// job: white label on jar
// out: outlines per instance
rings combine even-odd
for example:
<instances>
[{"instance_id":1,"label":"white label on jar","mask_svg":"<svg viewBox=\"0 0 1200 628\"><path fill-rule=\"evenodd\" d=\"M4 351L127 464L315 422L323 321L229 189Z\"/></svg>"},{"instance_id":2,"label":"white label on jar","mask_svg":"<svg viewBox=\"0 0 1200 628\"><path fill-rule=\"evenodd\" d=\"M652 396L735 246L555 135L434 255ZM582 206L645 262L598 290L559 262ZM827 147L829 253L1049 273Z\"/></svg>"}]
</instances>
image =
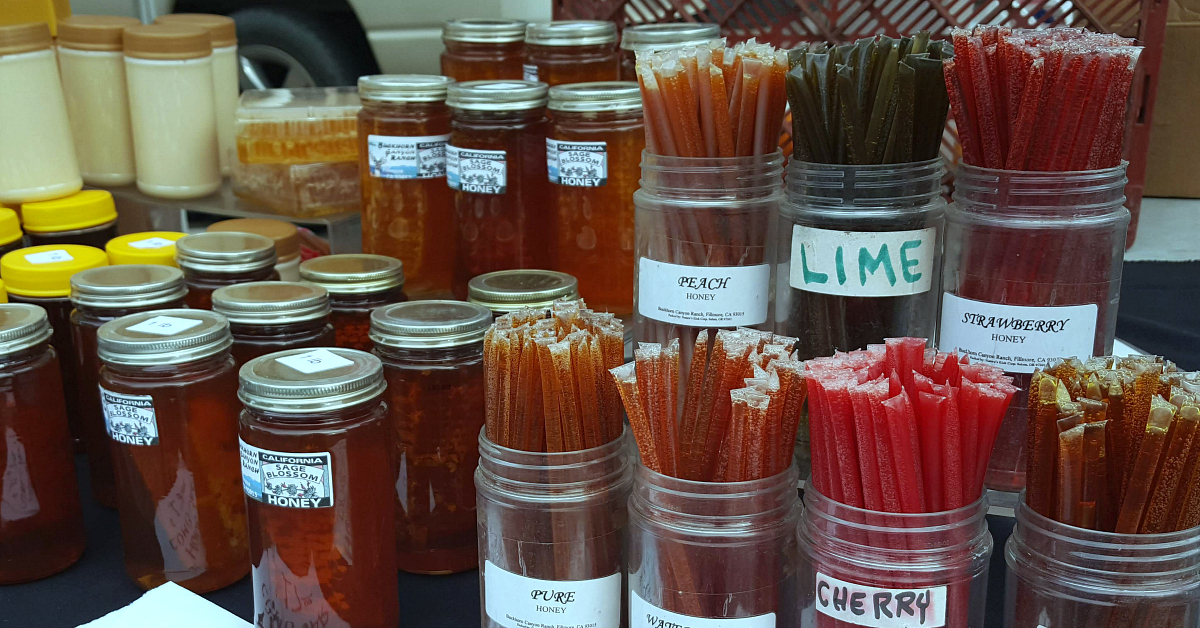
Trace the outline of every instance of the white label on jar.
<instances>
[{"instance_id":1,"label":"white label on jar","mask_svg":"<svg viewBox=\"0 0 1200 628\"><path fill-rule=\"evenodd\" d=\"M153 446L159 444L159 434L152 397L147 395L131 395L113 392L99 387L106 430L112 440L124 444L140 446Z\"/></svg>"},{"instance_id":2,"label":"white label on jar","mask_svg":"<svg viewBox=\"0 0 1200 628\"><path fill-rule=\"evenodd\" d=\"M619 628L621 621L621 573L616 573L602 578L572 581L549 581L532 578L508 572L489 561L485 561L485 612L492 621L506 628Z\"/></svg>"},{"instance_id":3,"label":"white label on jar","mask_svg":"<svg viewBox=\"0 0 1200 628\"><path fill-rule=\"evenodd\" d=\"M24 257L30 264L43 264L73 261L74 259L66 250L60 249L44 251L35 253L25 254Z\"/></svg>"},{"instance_id":4,"label":"white label on jar","mask_svg":"<svg viewBox=\"0 0 1200 628\"><path fill-rule=\"evenodd\" d=\"M790 267L790 286L800 290L835 295L866 297L902 296L927 292L931 288L936 254L937 232L935 227L917 230L881 232L859 232L831 230L793 225Z\"/></svg>"},{"instance_id":5,"label":"white label on jar","mask_svg":"<svg viewBox=\"0 0 1200 628\"><path fill-rule=\"evenodd\" d=\"M553 183L566 186L583 187L601 187L607 184L607 153L606 142L575 142L561 141L547 138L547 160L549 180Z\"/></svg>"},{"instance_id":6,"label":"white label on jar","mask_svg":"<svg viewBox=\"0 0 1200 628\"><path fill-rule=\"evenodd\" d=\"M128 245L134 248L141 249L158 249L173 245L175 242L171 240L159 237L152 237L146 239L128 242Z\"/></svg>"},{"instance_id":7,"label":"white label on jar","mask_svg":"<svg viewBox=\"0 0 1200 628\"><path fill-rule=\"evenodd\" d=\"M506 190L507 163L505 151L489 150L462 149L447 144L446 151L446 176L448 186L453 189L468 192L487 194L504 194Z\"/></svg>"},{"instance_id":8,"label":"white label on jar","mask_svg":"<svg viewBox=\"0 0 1200 628\"><path fill-rule=\"evenodd\" d=\"M329 452L306 452L302 453L280 452L257 448L239 439L239 444L244 493L250 498L266 504L284 507L307 509L333 507L333 500L331 456Z\"/></svg>"},{"instance_id":9,"label":"white label on jar","mask_svg":"<svg viewBox=\"0 0 1200 628\"><path fill-rule=\"evenodd\" d=\"M767 264L731 267L699 267L674 264L640 258L638 270L638 311L645 317L669 323L695 327L755 326L767 321L770 268Z\"/></svg>"},{"instance_id":10,"label":"white label on jar","mask_svg":"<svg viewBox=\"0 0 1200 628\"><path fill-rule=\"evenodd\" d=\"M1092 356L1098 316L1098 306L1094 304L1044 307L1004 305L971 300L944 293L938 347L942 351L958 350L972 359L999 367L1010 373L1031 373L1036 369L1046 366L1049 360L1073 356L1085 359Z\"/></svg>"},{"instance_id":11,"label":"white label on jar","mask_svg":"<svg viewBox=\"0 0 1200 628\"><path fill-rule=\"evenodd\" d=\"M538 75L538 69L536 65L532 64L523 64L523 80L536 82L539 80Z\"/></svg>"},{"instance_id":12,"label":"white label on jar","mask_svg":"<svg viewBox=\"0 0 1200 628\"><path fill-rule=\"evenodd\" d=\"M308 352L278 358L274 361L305 374L312 374L352 365L354 362L341 356L337 355L326 349L318 349Z\"/></svg>"},{"instance_id":13,"label":"white label on jar","mask_svg":"<svg viewBox=\"0 0 1200 628\"><path fill-rule=\"evenodd\" d=\"M125 329L129 331L164 336L172 336L183 332L201 324L202 320L183 318L164 315L152 317Z\"/></svg>"},{"instance_id":14,"label":"white label on jar","mask_svg":"<svg viewBox=\"0 0 1200 628\"><path fill-rule=\"evenodd\" d=\"M744 618L697 618L661 609L642 599L636 591L630 590L630 628L776 628L776 617L774 613Z\"/></svg>"},{"instance_id":15,"label":"white label on jar","mask_svg":"<svg viewBox=\"0 0 1200 628\"><path fill-rule=\"evenodd\" d=\"M919 588L880 588L846 582L817 571L815 593L815 604L818 612L834 619L872 628L940 628L946 625L947 586Z\"/></svg>"},{"instance_id":16,"label":"white label on jar","mask_svg":"<svg viewBox=\"0 0 1200 628\"><path fill-rule=\"evenodd\" d=\"M369 174L373 177L395 179L423 179L444 177L446 173L446 144L449 138L449 134L436 136L399 137L368 135Z\"/></svg>"}]
</instances>

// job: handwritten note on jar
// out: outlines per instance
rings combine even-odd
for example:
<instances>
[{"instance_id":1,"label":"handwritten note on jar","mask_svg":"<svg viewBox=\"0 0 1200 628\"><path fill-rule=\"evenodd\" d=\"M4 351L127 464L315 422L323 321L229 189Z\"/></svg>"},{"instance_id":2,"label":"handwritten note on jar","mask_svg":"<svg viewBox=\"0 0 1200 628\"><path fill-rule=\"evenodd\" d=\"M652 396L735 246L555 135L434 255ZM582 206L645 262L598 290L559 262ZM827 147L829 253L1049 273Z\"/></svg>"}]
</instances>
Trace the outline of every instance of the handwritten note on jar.
<instances>
[{"instance_id":1,"label":"handwritten note on jar","mask_svg":"<svg viewBox=\"0 0 1200 628\"><path fill-rule=\"evenodd\" d=\"M945 586L938 587L897 589L873 587L846 582L818 572L815 587L815 604L818 612L834 619L872 628L941 628L945 626L947 591Z\"/></svg>"}]
</instances>

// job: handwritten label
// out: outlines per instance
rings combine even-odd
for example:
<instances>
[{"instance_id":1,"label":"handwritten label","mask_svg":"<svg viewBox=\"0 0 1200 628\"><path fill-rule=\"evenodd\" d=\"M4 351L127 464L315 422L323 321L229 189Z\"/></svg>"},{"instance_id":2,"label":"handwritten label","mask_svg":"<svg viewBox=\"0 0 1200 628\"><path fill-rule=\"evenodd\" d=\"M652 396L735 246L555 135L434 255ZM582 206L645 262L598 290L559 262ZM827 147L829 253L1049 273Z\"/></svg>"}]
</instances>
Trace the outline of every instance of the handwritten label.
<instances>
[{"instance_id":1,"label":"handwritten label","mask_svg":"<svg viewBox=\"0 0 1200 628\"><path fill-rule=\"evenodd\" d=\"M14 522L34 516L41 512L40 503L31 477L25 445L11 426L4 426L7 453L3 475L0 479L0 520L7 522Z\"/></svg>"},{"instance_id":2,"label":"handwritten label","mask_svg":"<svg viewBox=\"0 0 1200 628\"><path fill-rule=\"evenodd\" d=\"M258 565L251 565L254 585L260 588L254 623L255 628L351 628L350 624L341 618L328 601L315 565L310 561L289 564L280 557L276 547L272 545L266 548ZM337 591L330 589L329 596L340 595Z\"/></svg>"},{"instance_id":3,"label":"handwritten label","mask_svg":"<svg viewBox=\"0 0 1200 628\"><path fill-rule=\"evenodd\" d=\"M1011 373L1031 373L1055 358L1076 356L1085 359L1092 356L1097 324L1098 308L1095 304L1041 307L994 304L971 300L944 293L938 347L942 351L957 349L975 361L991 364Z\"/></svg>"},{"instance_id":4,"label":"handwritten label","mask_svg":"<svg viewBox=\"0 0 1200 628\"><path fill-rule=\"evenodd\" d=\"M549 180L553 183L566 186L581 187L600 187L606 185L608 170L607 148L605 142L577 142L561 141L547 138L547 160Z\"/></svg>"},{"instance_id":5,"label":"handwritten label","mask_svg":"<svg viewBox=\"0 0 1200 628\"><path fill-rule=\"evenodd\" d=\"M790 284L793 288L825 294L866 297L903 296L927 292L931 288L937 247L937 231L934 227L918 230L879 232L856 232L831 230L793 225Z\"/></svg>"},{"instance_id":6,"label":"handwritten label","mask_svg":"<svg viewBox=\"0 0 1200 628\"><path fill-rule=\"evenodd\" d=\"M661 609L641 598L637 591L630 590L630 628L776 628L776 617L774 613L744 618L697 618Z\"/></svg>"},{"instance_id":7,"label":"handwritten label","mask_svg":"<svg viewBox=\"0 0 1200 628\"><path fill-rule=\"evenodd\" d=\"M332 471L331 456L329 452L306 452L302 453L280 452L257 448L239 439L239 445L244 492L250 498L268 505L305 509L333 507Z\"/></svg>"},{"instance_id":8,"label":"handwritten label","mask_svg":"<svg viewBox=\"0 0 1200 628\"><path fill-rule=\"evenodd\" d=\"M945 626L947 591L946 586L923 588L901 589L881 588L849 583L817 571L815 593L815 604L818 612L834 619L872 628L940 628Z\"/></svg>"},{"instance_id":9,"label":"handwritten label","mask_svg":"<svg viewBox=\"0 0 1200 628\"><path fill-rule=\"evenodd\" d=\"M171 240L159 237L152 237L144 239L130 242L127 244L134 248L147 250L152 249L158 249L173 245L176 243Z\"/></svg>"},{"instance_id":10,"label":"handwritten label","mask_svg":"<svg viewBox=\"0 0 1200 628\"><path fill-rule=\"evenodd\" d=\"M113 392L99 386L99 389L106 429L111 439L119 443L137 446L154 446L159 444L159 433L152 397L147 395L131 395Z\"/></svg>"},{"instance_id":11,"label":"handwritten label","mask_svg":"<svg viewBox=\"0 0 1200 628\"><path fill-rule=\"evenodd\" d=\"M446 173L447 183L450 188L461 191L485 194L504 194L506 190L507 164L505 151L489 150L462 149L447 144L446 151Z\"/></svg>"},{"instance_id":12,"label":"handwritten label","mask_svg":"<svg viewBox=\"0 0 1200 628\"><path fill-rule=\"evenodd\" d=\"M305 374L312 374L354 365L353 361L338 355L326 349L317 349L307 352L278 358L274 361Z\"/></svg>"},{"instance_id":13,"label":"handwritten label","mask_svg":"<svg viewBox=\"0 0 1200 628\"><path fill-rule=\"evenodd\" d=\"M492 621L506 628L619 628L621 621L621 593L622 577L620 573L597 579L570 581L546 581L511 573L499 567L490 561L486 561L484 575L485 597L485 612Z\"/></svg>"},{"instance_id":14,"label":"handwritten label","mask_svg":"<svg viewBox=\"0 0 1200 628\"><path fill-rule=\"evenodd\" d=\"M536 65L532 64L523 64L523 80L528 81L536 82L539 80L538 75L538 69Z\"/></svg>"},{"instance_id":15,"label":"handwritten label","mask_svg":"<svg viewBox=\"0 0 1200 628\"><path fill-rule=\"evenodd\" d=\"M205 567L207 558L200 529L194 475L189 471L180 456L173 487L156 505L154 522L156 535L162 551L164 571L168 573Z\"/></svg>"},{"instance_id":16,"label":"handwritten label","mask_svg":"<svg viewBox=\"0 0 1200 628\"><path fill-rule=\"evenodd\" d=\"M372 177L394 179L423 179L444 177L446 173L446 145L450 135L435 136L394 137L390 136L368 135L369 173Z\"/></svg>"},{"instance_id":17,"label":"handwritten label","mask_svg":"<svg viewBox=\"0 0 1200 628\"><path fill-rule=\"evenodd\" d=\"M129 331L165 336L173 336L202 324L201 320L176 317L163 315L150 318L125 329Z\"/></svg>"},{"instance_id":18,"label":"handwritten label","mask_svg":"<svg viewBox=\"0 0 1200 628\"><path fill-rule=\"evenodd\" d=\"M25 254L24 257L28 262L35 265L73 261L74 259L66 250L60 249L44 251L34 253Z\"/></svg>"},{"instance_id":19,"label":"handwritten label","mask_svg":"<svg viewBox=\"0 0 1200 628\"><path fill-rule=\"evenodd\" d=\"M750 266L726 267L698 267L673 264L641 257L638 268L638 311L645 317L669 323L695 327L723 327L759 325L767 321L770 266L766 264Z\"/></svg>"}]
</instances>

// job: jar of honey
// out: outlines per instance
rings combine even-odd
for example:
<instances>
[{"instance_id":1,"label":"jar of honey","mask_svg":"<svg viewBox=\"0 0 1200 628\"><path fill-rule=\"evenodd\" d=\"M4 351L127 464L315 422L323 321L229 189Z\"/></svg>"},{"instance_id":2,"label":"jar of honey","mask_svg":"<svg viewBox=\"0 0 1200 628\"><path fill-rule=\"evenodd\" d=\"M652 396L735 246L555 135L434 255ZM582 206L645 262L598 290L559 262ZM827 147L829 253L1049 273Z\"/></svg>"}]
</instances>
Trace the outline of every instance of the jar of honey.
<instances>
[{"instance_id":1,"label":"jar of honey","mask_svg":"<svg viewBox=\"0 0 1200 628\"><path fill-rule=\"evenodd\" d=\"M112 194L105 190L85 190L69 196L52 200L24 203L21 207L21 218L31 246L46 245L75 244L104 249L108 241L117 236L117 214Z\"/></svg>"},{"instance_id":2,"label":"jar of honey","mask_svg":"<svg viewBox=\"0 0 1200 628\"><path fill-rule=\"evenodd\" d=\"M278 280L278 275L275 269L276 257L274 242L265 236L238 232L206 232L186 236L176 241L176 262L184 274L188 287L187 308L210 309L212 292L223 286L256 281Z\"/></svg>"},{"instance_id":3,"label":"jar of honey","mask_svg":"<svg viewBox=\"0 0 1200 628\"><path fill-rule=\"evenodd\" d=\"M363 352L336 348L289 350L255 358L241 368L239 395L245 406L240 423L241 474L246 497L255 616L260 626L291 626L396 627L399 620L393 510L395 465L391 431L383 398L385 384L379 358Z\"/></svg>"},{"instance_id":4,"label":"jar of honey","mask_svg":"<svg viewBox=\"0 0 1200 628\"><path fill-rule=\"evenodd\" d=\"M441 56L441 74L459 82L482 80L518 80L523 79L524 45L526 22L518 20L467 18L447 21L443 26L442 37L445 49Z\"/></svg>"},{"instance_id":5,"label":"jar of honey","mask_svg":"<svg viewBox=\"0 0 1200 628\"><path fill-rule=\"evenodd\" d=\"M335 345L339 347L369 351L373 345L369 336L372 311L378 307L406 301L404 266L399 260L381 255L357 254L340 254L314 258L301 263L300 274L303 281L323 287L329 294L331 309L330 317L335 333Z\"/></svg>"},{"instance_id":6,"label":"jar of honey","mask_svg":"<svg viewBox=\"0 0 1200 628\"><path fill-rule=\"evenodd\" d=\"M127 234L112 239L104 246L111 265L138 264L147 264L171 266L177 266L175 258L176 254L175 242L186 234L179 232L158 231Z\"/></svg>"},{"instance_id":7,"label":"jar of honey","mask_svg":"<svg viewBox=\"0 0 1200 628\"><path fill-rule=\"evenodd\" d=\"M396 512L397 566L404 571L443 575L477 567L477 543L474 474L479 458L478 435L485 421L483 378L483 335L492 322L491 312L482 306L456 301L413 301L377 309L372 315L371 339L375 342L374 353L382 359L388 387L387 404L397 450L398 470Z\"/></svg>"},{"instance_id":8,"label":"jar of honey","mask_svg":"<svg viewBox=\"0 0 1200 628\"><path fill-rule=\"evenodd\" d=\"M109 508L116 508L116 490L112 464L110 440L107 434L98 386L100 366L97 350L97 330L104 323L129 314L162 309L181 308L187 291L181 271L173 267L157 265L122 265L94 268L77 273L70 278L72 312L70 317L74 354L62 358L73 360L79 393L78 419L89 463L91 493L97 502Z\"/></svg>"},{"instance_id":9,"label":"jar of honey","mask_svg":"<svg viewBox=\"0 0 1200 628\"><path fill-rule=\"evenodd\" d=\"M128 315L104 324L98 329L98 354L102 364L99 388L107 429L111 439L126 573L142 588L149 589L170 581L198 593L222 588L244 577L249 570L245 501L242 492L237 436L241 405L237 397L237 369L229 350L232 343L228 321L218 313L193 309L170 309Z\"/></svg>"},{"instance_id":10,"label":"jar of honey","mask_svg":"<svg viewBox=\"0 0 1200 628\"><path fill-rule=\"evenodd\" d=\"M84 550L85 534L63 395L63 387L56 352L49 343L53 331L43 308L25 304L0 304L0 432L6 436L0 443L3 481L0 486L0 585L36 580L57 573L76 562Z\"/></svg>"},{"instance_id":11,"label":"jar of honey","mask_svg":"<svg viewBox=\"0 0 1200 628\"><path fill-rule=\"evenodd\" d=\"M323 287L305 283L274 281L244 283L220 288L212 293L212 310L225 316L229 321L234 341L231 352L239 366L256 357L292 348L319 347L334 346L334 329L330 322L330 303L328 294Z\"/></svg>"},{"instance_id":12,"label":"jar of honey","mask_svg":"<svg viewBox=\"0 0 1200 628\"><path fill-rule=\"evenodd\" d=\"M555 86L550 89L548 109L552 112L552 127L547 143L548 177L552 184L551 205L556 211L554 226L556 257L552 266L579 279L579 292L591 307L625 317L632 313L634 248L635 240L633 194L639 187L641 154L646 146L640 92L637 82L598 82Z\"/></svg>"},{"instance_id":13,"label":"jar of honey","mask_svg":"<svg viewBox=\"0 0 1200 628\"><path fill-rule=\"evenodd\" d=\"M550 309L553 302L561 299L572 300L580 298L577 279L566 273L544 270L510 270L488 273L472 278L468 287L468 301L489 309L496 317L522 309Z\"/></svg>"},{"instance_id":14,"label":"jar of honey","mask_svg":"<svg viewBox=\"0 0 1200 628\"><path fill-rule=\"evenodd\" d=\"M24 243L20 220L17 214L14 210L0 206L0 256L23 247Z\"/></svg>"},{"instance_id":15,"label":"jar of honey","mask_svg":"<svg viewBox=\"0 0 1200 628\"><path fill-rule=\"evenodd\" d=\"M563 84L620 80L620 54L617 47L618 37L616 24L612 22L587 20L573 20L529 24L525 33L526 61L523 79L527 81L540 81L552 86Z\"/></svg>"},{"instance_id":16,"label":"jar of honey","mask_svg":"<svg viewBox=\"0 0 1200 628\"><path fill-rule=\"evenodd\" d=\"M298 269L301 259L301 249L298 229L295 224L283 220L251 218L240 218L216 222L207 227L206 232L236 232L262 235L274 241L276 255L275 270L282 281L299 281Z\"/></svg>"},{"instance_id":17,"label":"jar of honey","mask_svg":"<svg viewBox=\"0 0 1200 628\"><path fill-rule=\"evenodd\" d=\"M545 155L545 145L550 125L545 113L548 87L543 83L520 81L476 81L452 84L447 90L447 102L454 116L446 163L447 184L454 192L454 205L458 240L453 283L455 298L466 298L469 278L488 272L520 268L549 268L552 260L550 230L553 215Z\"/></svg>"},{"instance_id":18,"label":"jar of honey","mask_svg":"<svg viewBox=\"0 0 1200 628\"><path fill-rule=\"evenodd\" d=\"M446 143L450 136L451 117L445 101L451 79L441 76L419 75L378 75L359 78L359 94L362 101L358 133L363 215L363 249L366 253L395 257L403 262L410 294L424 298L449 296L455 253L453 192L446 185Z\"/></svg>"},{"instance_id":19,"label":"jar of honey","mask_svg":"<svg viewBox=\"0 0 1200 628\"><path fill-rule=\"evenodd\" d=\"M652 23L629 26L622 30L620 46L621 50L621 81L636 81L635 62L637 52L658 51L700 45L720 37L720 25L712 23L676 22L674 23Z\"/></svg>"}]
</instances>

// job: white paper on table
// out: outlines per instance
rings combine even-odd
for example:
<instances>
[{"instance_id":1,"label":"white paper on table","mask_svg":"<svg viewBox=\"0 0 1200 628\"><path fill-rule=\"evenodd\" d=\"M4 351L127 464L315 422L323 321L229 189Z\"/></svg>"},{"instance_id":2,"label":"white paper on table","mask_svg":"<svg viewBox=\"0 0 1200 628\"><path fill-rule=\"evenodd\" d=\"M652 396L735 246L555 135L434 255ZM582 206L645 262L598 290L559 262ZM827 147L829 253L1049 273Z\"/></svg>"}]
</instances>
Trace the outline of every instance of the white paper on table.
<instances>
[{"instance_id":1,"label":"white paper on table","mask_svg":"<svg viewBox=\"0 0 1200 628\"><path fill-rule=\"evenodd\" d=\"M78 628L252 628L251 624L196 594L171 581L144 594L137 600L125 607L112 612L99 619L83 624Z\"/></svg>"}]
</instances>

